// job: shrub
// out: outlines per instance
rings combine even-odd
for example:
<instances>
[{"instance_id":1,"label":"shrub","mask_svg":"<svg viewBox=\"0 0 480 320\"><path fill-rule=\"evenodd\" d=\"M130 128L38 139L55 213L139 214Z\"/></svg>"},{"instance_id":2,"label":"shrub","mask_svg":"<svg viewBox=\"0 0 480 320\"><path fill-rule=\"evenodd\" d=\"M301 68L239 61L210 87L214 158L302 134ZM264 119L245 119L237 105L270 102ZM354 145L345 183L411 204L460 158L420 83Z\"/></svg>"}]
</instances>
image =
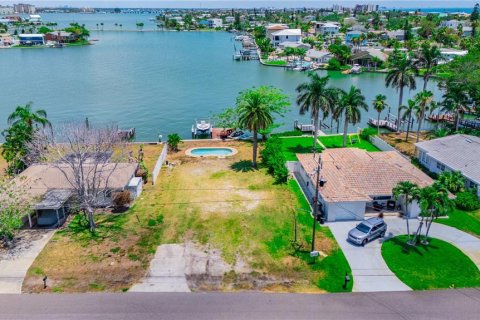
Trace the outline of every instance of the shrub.
<instances>
[{"instance_id":1,"label":"shrub","mask_svg":"<svg viewBox=\"0 0 480 320\"><path fill-rule=\"evenodd\" d=\"M268 168L268 172L274 176L276 183L283 183L287 181L288 177L288 170L285 164L286 160L282 150L282 144L280 138L276 136L272 136L265 144L265 148L261 151L262 163Z\"/></svg>"},{"instance_id":2,"label":"shrub","mask_svg":"<svg viewBox=\"0 0 480 320\"><path fill-rule=\"evenodd\" d=\"M139 168L136 173L137 178L138 177L141 177L144 183L148 183L149 171L144 162L145 161L141 161L139 164Z\"/></svg>"},{"instance_id":3,"label":"shrub","mask_svg":"<svg viewBox=\"0 0 480 320\"><path fill-rule=\"evenodd\" d=\"M457 193L455 201L457 208L467 211L471 211L480 209L480 200L478 199L477 192L475 189L471 189L473 190L469 190L462 192Z\"/></svg>"},{"instance_id":4,"label":"shrub","mask_svg":"<svg viewBox=\"0 0 480 320\"><path fill-rule=\"evenodd\" d=\"M117 207L123 207L127 206L130 202L131 201L130 197L130 193L128 190L124 190L122 191L113 193L113 204Z\"/></svg>"},{"instance_id":5,"label":"shrub","mask_svg":"<svg viewBox=\"0 0 480 320\"><path fill-rule=\"evenodd\" d=\"M168 146L171 151L178 151L178 145L180 144L181 140L180 136L178 134L174 133L167 136L167 142Z\"/></svg>"},{"instance_id":6,"label":"shrub","mask_svg":"<svg viewBox=\"0 0 480 320\"><path fill-rule=\"evenodd\" d=\"M362 129L360 133L360 137L362 140L366 140L368 141L370 136L378 134L377 133L377 129L371 127L367 127L367 128Z\"/></svg>"},{"instance_id":7,"label":"shrub","mask_svg":"<svg viewBox=\"0 0 480 320\"><path fill-rule=\"evenodd\" d=\"M331 58L328 62L328 64L327 69L330 70L336 71L341 70L341 65L340 61L335 58Z\"/></svg>"}]
</instances>

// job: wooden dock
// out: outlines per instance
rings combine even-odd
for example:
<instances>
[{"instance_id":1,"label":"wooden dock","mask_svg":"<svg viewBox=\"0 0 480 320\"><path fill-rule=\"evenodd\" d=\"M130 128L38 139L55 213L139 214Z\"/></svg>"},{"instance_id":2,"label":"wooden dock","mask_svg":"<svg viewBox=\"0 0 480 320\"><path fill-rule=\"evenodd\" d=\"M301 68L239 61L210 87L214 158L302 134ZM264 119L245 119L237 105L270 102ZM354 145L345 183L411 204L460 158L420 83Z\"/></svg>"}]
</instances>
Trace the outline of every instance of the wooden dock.
<instances>
[{"instance_id":1,"label":"wooden dock","mask_svg":"<svg viewBox=\"0 0 480 320\"><path fill-rule=\"evenodd\" d=\"M367 123L375 127L380 126L378 127L389 129L387 130L393 131L397 131L397 126L395 122L386 120L382 120L378 121L377 119L370 118Z\"/></svg>"}]
</instances>

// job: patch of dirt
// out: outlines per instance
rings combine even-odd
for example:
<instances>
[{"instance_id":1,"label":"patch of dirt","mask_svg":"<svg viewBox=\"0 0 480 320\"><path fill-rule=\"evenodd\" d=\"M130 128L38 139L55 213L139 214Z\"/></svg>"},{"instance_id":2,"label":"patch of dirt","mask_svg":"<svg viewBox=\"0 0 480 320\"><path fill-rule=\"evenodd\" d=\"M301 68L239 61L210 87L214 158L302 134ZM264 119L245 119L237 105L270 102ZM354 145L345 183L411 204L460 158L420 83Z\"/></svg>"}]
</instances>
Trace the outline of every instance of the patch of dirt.
<instances>
[{"instance_id":1,"label":"patch of dirt","mask_svg":"<svg viewBox=\"0 0 480 320\"><path fill-rule=\"evenodd\" d=\"M7 247L3 242L0 242L0 259L4 259L7 260L15 258L22 252L28 249L32 246L32 242L39 240L49 231L43 230L29 229L27 230L20 230L15 236L13 240L9 242Z\"/></svg>"}]
</instances>

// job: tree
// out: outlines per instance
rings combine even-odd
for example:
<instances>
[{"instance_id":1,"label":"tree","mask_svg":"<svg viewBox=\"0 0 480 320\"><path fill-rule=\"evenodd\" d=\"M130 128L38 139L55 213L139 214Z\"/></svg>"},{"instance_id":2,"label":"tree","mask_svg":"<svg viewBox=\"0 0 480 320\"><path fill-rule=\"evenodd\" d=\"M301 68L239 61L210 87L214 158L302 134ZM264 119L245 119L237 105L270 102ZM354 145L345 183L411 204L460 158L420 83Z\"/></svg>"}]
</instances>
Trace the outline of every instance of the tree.
<instances>
[{"instance_id":1,"label":"tree","mask_svg":"<svg viewBox=\"0 0 480 320\"><path fill-rule=\"evenodd\" d=\"M433 67L435 67L442 58L440 50L436 45L431 46L429 42L424 42L421 47L419 59L417 63L424 69L423 77L424 81L423 88L424 92L427 88L427 85L429 80L433 73Z\"/></svg>"},{"instance_id":2,"label":"tree","mask_svg":"<svg viewBox=\"0 0 480 320\"><path fill-rule=\"evenodd\" d=\"M443 171L439 176L437 180L439 184L440 184L444 187L449 191L455 194L464 191L465 185L465 180L461 172L459 171L452 171L454 172L447 171Z\"/></svg>"},{"instance_id":3,"label":"tree","mask_svg":"<svg viewBox=\"0 0 480 320\"><path fill-rule=\"evenodd\" d=\"M460 117L462 112L467 104L469 99L469 95L465 87L462 86L462 84L447 80L445 83L446 92L443 96L442 106L443 106L442 110L446 112L452 113L455 115L454 124L455 131L459 131Z\"/></svg>"},{"instance_id":4,"label":"tree","mask_svg":"<svg viewBox=\"0 0 480 320\"><path fill-rule=\"evenodd\" d=\"M416 89L415 71L415 67L413 62L405 55L401 54L391 60L391 67L387 74L385 81L387 88L391 86L395 88L399 91L399 99L397 121L397 132L401 131L400 130L400 109L403 104L403 100L404 88L408 88L411 90Z\"/></svg>"},{"instance_id":5,"label":"tree","mask_svg":"<svg viewBox=\"0 0 480 320\"><path fill-rule=\"evenodd\" d=\"M30 102L24 106L17 106L15 110L8 117L7 122L10 127L3 131L2 134L5 138L5 142L2 147L2 154L8 164L7 173L11 175L17 173L25 168L24 158L27 153L26 144L31 141L33 134L41 128L51 125L47 118L46 111L41 109L34 111L32 109L32 104Z\"/></svg>"},{"instance_id":6,"label":"tree","mask_svg":"<svg viewBox=\"0 0 480 320\"><path fill-rule=\"evenodd\" d=\"M301 84L297 86L296 90L298 94L296 102L300 108L299 113L303 115L308 112L310 112L311 117L314 121L314 136L313 149L316 150L318 141L318 131L320 127L319 123L320 113L322 113L324 118L327 116L331 106L334 102L338 91L335 89L327 87L329 79L329 77L320 77L318 73L308 73L309 81Z\"/></svg>"},{"instance_id":7,"label":"tree","mask_svg":"<svg viewBox=\"0 0 480 320\"><path fill-rule=\"evenodd\" d=\"M417 131L417 140L415 141L419 142L420 136L420 132L422 123L427 111L429 111L433 101L433 93L430 91L422 91L415 96L416 112L418 124Z\"/></svg>"},{"instance_id":8,"label":"tree","mask_svg":"<svg viewBox=\"0 0 480 320\"><path fill-rule=\"evenodd\" d=\"M377 134L380 135L380 120L381 112L385 110L386 107L388 107L388 105L386 102L386 96L381 94L378 94L373 102L373 106L375 110L376 110L378 114L377 121Z\"/></svg>"},{"instance_id":9,"label":"tree","mask_svg":"<svg viewBox=\"0 0 480 320\"><path fill-rule=\"evenodd\" d=\"M402 106L400 110L403 110L402 120L407 121L407 128L405 142L408 142L409 132L410 134L410 129L412 125L412 118L413 114L417 108L415 100L409 99L406 106Z\"/></svg>"},{"instance_id":10,"label":"tree","mask_svg":"<svg viewBox=\"0 0 480 320\"><path fill-rule=\"evenodd\" d=\"M477 34L478 23L480 18L480 4L478 3L476 3L472 12L470 16L470 20L472 25L472 35L471 33L472 38L475 38Z\"/></svg>"},{"instance_id":11,"label":"tree","mask_svg":"<svg viewBox=\"0 0 480 320\"><path fill-rule=\"evenodd\" d=\"M178 145L179 145L181 141L181 137L178 134L174 133L167 136L167 144L170 150L176 152L178 151Z\"/></svg>"},{"instance_id":12,"label":"tree","mask_svg":"<svg viewBox=\"0 0 480 320\"><path fill-rule=\"evenodd\" d=\"M32 205L31 200L24 194L28 194L28 190L24 190L20 184L15 183L15 181L2 178L0 178L0 240L1 240L8 245L15 235L15 231L23 226L23 222L22 218L28 214L32 209Z\"/></svg>"},{"instance_id":13,"label":"tree","mask_svg":"<svg viewBox=\"0 0 480 320\"><path fill-rule=\"evenodd\" d=\"M44 164L56 170L64 177L73 193L74 205L86 215L90 231L94 233L96 229L96 225L94 217L94 209L102 204L110 191L112 175L118 170L123 170L128 156L126 143L120 138L117 127L111 126L98 128L82 123L67 123L55 130L40 130L36 132L32 140L28 145L29 152L26 158L28 163L35 163Z\"/></svg>"},{"instance_id":14,"label":"tree","mask_svg":"<svg viewBox=\"0 0 480 320\"><path fill-rule=\"evenodd\" d=\"M422 228L426 221L426 230L424 239L421 243L428 244L428 234L434 219L441 215L447 214L453 205L448 196L448 190L437 182L432 185L421 189L419 198L420 214L421 219L413 240L411 244L415 245L420 237Z\"/></svg>"},{"instance_id":15,"label":"tree","mask_svg":"<svg viewBox=\"0 0 480 320\"><path fill-rule=\"evenodd\" d=\"M410 239L410 235L409 220L410 216L409 205L411 205L414 200L418 200L420 193L420 188L415 184L409 181L404 181L399 183L393 188L392 192L396 200L402 198L404 206L404 216L406 221L407 229L407 235Z\"/></svg>"},{"instance_id":16,"label":"tree","mask_svg":"<svg viewBox=\"0 0 480 320\"><path fill-rule=\"evenodd\" d=\"M253 135L253 149L252 164L253 168L257 168L258 131L266 129L273 124L275 114L282 115L286 112L286 107L289 105L287 96L285 95L278 89L271 87L261 86L263 87L253 88L240 92L240 93L237 99L237 105L239 118L238 121L240 128L250 130Z\"/></svg>"},{"instance_id":17,"label":"tree","mask_svg":"<svg viewBox=\"0 0 480 320\"><path fill-rule=\"evenodd\" d=\"M343 113L344 119L344 128L343 143L343 147L346 147L347 141L348 124L350 123L355 124L361 121L361 109L368 111L368 106L365 102L365 98L362 94L360 89L356 88L355 86L351 86L350 90L347 92L340 90L339 104L335 112L335 117L340 117Z\"/></svg>"}]
</instances>

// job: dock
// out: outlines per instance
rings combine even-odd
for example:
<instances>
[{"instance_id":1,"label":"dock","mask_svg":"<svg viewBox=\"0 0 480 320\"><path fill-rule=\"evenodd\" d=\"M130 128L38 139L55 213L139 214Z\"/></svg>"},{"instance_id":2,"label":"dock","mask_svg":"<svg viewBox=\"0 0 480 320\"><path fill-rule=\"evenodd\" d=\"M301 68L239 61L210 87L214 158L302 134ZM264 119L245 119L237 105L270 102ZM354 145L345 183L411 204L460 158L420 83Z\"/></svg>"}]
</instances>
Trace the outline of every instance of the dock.
<instances>
[{"instance_id":1,"label":"dock","mask_svg":"<svg viewBox=\"0 0 480 320\"><path fill-rule=\"evenodd\" d=\"M378 121L379 120L371 118L368 120L368 124L373 126L376 127L378 126L382 128L385 128L391 131L397 131L397 126L395 122L393 121L386 120L382 120Z\"/></svg>"}]
</instances>

